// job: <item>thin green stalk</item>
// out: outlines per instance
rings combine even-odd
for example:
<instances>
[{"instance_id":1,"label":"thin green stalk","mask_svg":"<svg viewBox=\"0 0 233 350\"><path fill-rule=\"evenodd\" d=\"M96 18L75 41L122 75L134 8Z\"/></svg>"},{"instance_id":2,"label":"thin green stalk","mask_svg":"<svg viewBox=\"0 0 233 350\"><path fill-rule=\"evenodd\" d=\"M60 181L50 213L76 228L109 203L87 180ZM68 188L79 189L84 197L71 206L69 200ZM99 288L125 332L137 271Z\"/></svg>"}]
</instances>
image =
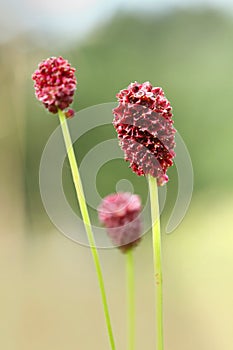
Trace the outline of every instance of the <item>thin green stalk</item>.
<instances>
[{"instance_id":1,"label":"thin green stalk","mask_svg":"<svg viewBox=\"0 0 233 350\"><path fill-rule=\"evenodd\" d=\"M157 180L149 175L148 177L151 206L152 231L153 243L153 250L154 268L156 287L156 346L157 350L164 350L163 343L163 306L162 283L162 275L161 252L161 244L160 221L159 206L158 195Z\"/></svg>"},{"instance_id":2,"label":"thin green stalk","mask_svg":"<svg viewBox=\"0 0 233 350\"><path fill-rule=\"evenodd\" d=\"M134 270L134 263L133 254L133 250L131 247L126 253L126 267L127 289L127 308L128 336L128 342L127 349L130 350L134 350L135 346L135 291Z\"/></svg>"},{"instance_id":3,"label":"thin green stalk","mask_svg":"<svg viewBox=\"0 0 233 350\"><path fill-rule=\"evenodd\" d=\"M111 323L104 284L100 261L93 234L90 220L84 195L83 189L79 172L69 131L65 115L61 110L58 111L59 118L62 130L66 148L72 174L74 184L82 216L85 228L90 246L96 270L98 279L99 286L101 294L106 323L111 347L112 350L115 350L115 345Z\"/></svg>"}]
</instances>

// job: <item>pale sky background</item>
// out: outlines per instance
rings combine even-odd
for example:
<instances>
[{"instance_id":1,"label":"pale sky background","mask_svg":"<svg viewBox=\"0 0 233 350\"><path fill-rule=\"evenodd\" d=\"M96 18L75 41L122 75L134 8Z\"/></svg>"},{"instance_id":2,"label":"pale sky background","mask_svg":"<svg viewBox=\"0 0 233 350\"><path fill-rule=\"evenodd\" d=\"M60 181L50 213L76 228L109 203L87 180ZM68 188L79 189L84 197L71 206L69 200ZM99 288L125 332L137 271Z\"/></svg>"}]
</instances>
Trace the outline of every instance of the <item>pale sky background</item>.
<instances>
[{"instance_id":1,"label":"pale sky background","mask_svg":"<svg viewBox=\"0 0 233 350\"><path fill-rule=\"evenodd\" d=\"M233 0L162 0L160 1L152 0L65 0L61 1L57 0L0 0L0 42L5 41L21 32L27 31L58 36L63 40L70 37L81 38L99 23L108 20L115 13L121 10L130 12L143 10L149 12L153 11L159 13L181 7L200 7L209 6L222 9L229 13L233 11Z\"/></svg>"}]
</instances>

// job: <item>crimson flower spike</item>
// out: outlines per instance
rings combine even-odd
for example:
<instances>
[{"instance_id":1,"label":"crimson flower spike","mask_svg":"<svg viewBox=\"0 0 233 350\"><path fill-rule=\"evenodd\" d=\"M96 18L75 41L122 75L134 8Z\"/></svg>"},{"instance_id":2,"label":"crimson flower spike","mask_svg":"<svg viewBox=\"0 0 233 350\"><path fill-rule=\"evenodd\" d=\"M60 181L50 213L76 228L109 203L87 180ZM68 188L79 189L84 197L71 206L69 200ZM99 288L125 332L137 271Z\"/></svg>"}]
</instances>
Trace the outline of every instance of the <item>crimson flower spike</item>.
<instances>
[{"instance_id":1,"label":"crimson flower spike","mask_svg":"<svg viewBox=\"0 0 233 350\"><path fill-rule=\"evenodd\" d=\"M130 166L137 175L150 175L156 178L159 186L163 185L168 181L167 170L173 163L175 142L174 137L176 131L173 126L172 113L172 109L169 102L166 98L161 87L154 87L148 82L141 84L137 82L130 84L127 89L121 90L117 95L119 105L113 110L114 116L113 124L117 132L121 147L125 155L125 160L130 162Z\"/></svg>"},{"instance_id":2,"label":"crimson flower spike","mask_svg":"<svg viewBox=\"0 0 233 350\"><path fill-rule=\"evenodd\" d=\"M113 243L116 246L123 252L126 252L130 249L136 246L139 242L141 238L142 225L140 216L141 208L141 201L139 196L126 192L118 192L120 193L111 194L104 198L98 208L98 213L100 222L106 227L107 232Z\"/></svg>"},{"instance_id":3,"label":"crimson flower spike","mask_svg":"<svg viewBox=\"0 0 233 350\"><path fill-rule=\"evenodd\" d=\"M73 101L73 97L75 92L77 83L75 75L75 68L71 67L68 61L61 57L51 57L42 61L39 65L37 69L32 76L34 83L35 93L38 100L43 103L43 104L48 111L55 114L60 110L62 111L69 107ZM67 110L67 118L72 117L75 113L71 110Z\"/></svg>"}]
</instances>

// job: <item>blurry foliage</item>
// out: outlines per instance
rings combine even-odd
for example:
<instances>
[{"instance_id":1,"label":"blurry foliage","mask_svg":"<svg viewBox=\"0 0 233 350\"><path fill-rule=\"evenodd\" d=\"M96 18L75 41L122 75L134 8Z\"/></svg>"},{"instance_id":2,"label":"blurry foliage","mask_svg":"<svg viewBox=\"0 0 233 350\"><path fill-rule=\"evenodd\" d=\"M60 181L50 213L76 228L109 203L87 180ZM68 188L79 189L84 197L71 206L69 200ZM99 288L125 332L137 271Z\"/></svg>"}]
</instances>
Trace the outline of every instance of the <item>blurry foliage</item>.
<instances>
[{"instance_id":1,"label":"blurry foliage","mask_svg":"<svg viewBox=\"0 0 233 350\"><path fill-rule=\"evenodd\" d=\"M27 212L39 219L45 214L40 197L38 181L38 171L41 154L48 138L58 124L56 117L47 113L34 98L33 84L30 78L33 71L41 59L54 55L64 55L77 69L78 87L74 107L78 110L100 103L115 101L115 94L134 80L141 82L150 80L153 85L162 86L174 109L175 126L183 137L189 150L193 162L195 177L195 191L215 188L222 189L232 187L233 165L231 161L233 120L231 114L231 103L233 92L233 19L217 12L207 10L196 12L180 11L161 17L155 15L139 16L118 15L106 25L98 28L80 45L75 45L69 50L59 52L36 48L25 39L24 46L12 44L13 48L18 47L14 54L15 66L18 70L18 56L24 59L24 79L23 110L24 164L23 175L24 173ZM115 190L115 183L124 176L133 180L141 193L145 190L145 180L136 178L128 169L128 165L122 162L117 165L113 163L104 166L97 178L97 184L102 195ZM77 142L78 153L80 158L96 144L115 135L114 128L110 125L89 132ZM169 171L171 181L168 185L168 199L173 203L176 192L176 172L174 168ZM68 173L63 177L68 197L74 203L73 187L68 167ZM15 97L10 100L17 112L19 101ZM2 83L13 83L13 78L9 75ZM5 55L5 47L0 47L0 53ZM0 73L5 69L0 60ZM12 114L4 117L11 120ZM8 54L12 57L11 49Z\"/></svg>"}]
</instances>

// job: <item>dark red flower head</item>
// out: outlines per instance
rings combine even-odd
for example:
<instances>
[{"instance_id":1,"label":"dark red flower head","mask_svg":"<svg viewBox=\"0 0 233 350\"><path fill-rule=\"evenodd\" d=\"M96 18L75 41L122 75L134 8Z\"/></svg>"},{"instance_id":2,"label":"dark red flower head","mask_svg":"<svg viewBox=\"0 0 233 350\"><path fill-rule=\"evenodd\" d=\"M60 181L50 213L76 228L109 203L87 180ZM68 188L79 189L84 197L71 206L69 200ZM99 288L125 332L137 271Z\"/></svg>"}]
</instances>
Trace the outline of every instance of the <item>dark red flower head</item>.
<instances>
[{"instance_id":1,"label":"dark red flower head","mask_svg":"<svg viewBox=\"0 0 233 350\"><path fill-rule=\"evenodd\" d=\"M52 57L42 61L39 65L37 69L32 76L32 78L34 81L35 93L38 100L42 102L47 109L52 113L57 113L59 109L63 110L67 108L73 101L73 96L76 89L77 82L74 73L75 69L71 67L67 60L66 60L61 57Z\"/></svg>"},{"instance_id":2,"label":"dark red flower head","mask_svg":"<svg viewBox=\"0 0 233 350\"><path fill-rule=\"evenodd\" d=\"M140 240L140 236L142 228L141 220L139 215L141 210L141 204L140 197L127 192L122 193L111 194L104 198L98 208L99 219L102 224L106 227L108 235L116 246L117 246L124 252L133 247L137 245Z\"/></svg>"},{"instance_id":3,"label":"dark red flower head","mask_svg":"<svg viewBox=\"0 0 233 350\"><path fill-rule=\"evenodd\" d=\"M174 135L176 131L173 126L172 113L172 109L169 102L166 98L161 87L154 87L148 82L141 84L136 82L129 85L127 89L121 90L117 95L119 103L117 107L113 110L114 116L113 124L117 132L121 147L125 154L125 159L130 162L130 166L137 175L150 175L157 178L158 185L162 185L168 181L168 177L166 173L167 169L173 164L175 141Z\"/></svg>"}]
</instances>

